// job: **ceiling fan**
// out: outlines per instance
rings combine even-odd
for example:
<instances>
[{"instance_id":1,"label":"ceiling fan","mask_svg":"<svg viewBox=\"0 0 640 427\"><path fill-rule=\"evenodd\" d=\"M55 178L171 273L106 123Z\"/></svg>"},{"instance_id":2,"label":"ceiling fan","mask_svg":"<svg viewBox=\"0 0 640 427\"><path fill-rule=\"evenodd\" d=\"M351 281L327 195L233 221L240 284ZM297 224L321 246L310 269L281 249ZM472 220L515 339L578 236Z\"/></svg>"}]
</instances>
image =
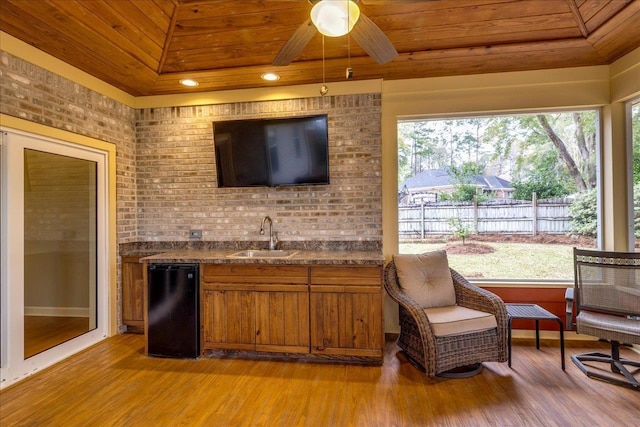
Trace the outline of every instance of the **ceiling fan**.
<instances>
[{"instance_id":1,"label":"ceiling fan","mask_svg":"<svg viewBox=\"0 0 640 427\"><path fill-rule=\"evenodd\" d=\"M336 37L349 33L368 55L381 65L397 57L398 53L393 45L379 27L363 14L361 14L357 5L358 0L308 0L313 6L310 16L293 34L277 54L272 63L277 66L288 65L304 48L318 31L325 35Z\"/></svg>"}]
</instances>

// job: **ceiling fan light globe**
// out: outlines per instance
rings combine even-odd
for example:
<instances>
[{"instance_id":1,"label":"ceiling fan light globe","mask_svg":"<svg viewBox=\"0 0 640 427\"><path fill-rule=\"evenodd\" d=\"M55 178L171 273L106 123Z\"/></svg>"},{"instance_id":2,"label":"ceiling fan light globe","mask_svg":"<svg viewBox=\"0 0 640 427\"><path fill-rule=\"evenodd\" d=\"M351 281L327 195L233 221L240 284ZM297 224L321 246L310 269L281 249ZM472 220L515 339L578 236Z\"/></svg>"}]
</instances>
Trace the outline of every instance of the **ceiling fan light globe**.
<instances>
[{"instance_id":1,"label":"ceiling fan light globe","mask_svg":"<svg viewBox=\"0 0 640 427\"><path fill-rule=\"evenodd\" d=\"M311 20L321 34L331 37L337 37L342 36L350 32L360 16L360 12L358 6L351 0L321 0L312 7L311 14Z\"/></svg>"}]
</instances>

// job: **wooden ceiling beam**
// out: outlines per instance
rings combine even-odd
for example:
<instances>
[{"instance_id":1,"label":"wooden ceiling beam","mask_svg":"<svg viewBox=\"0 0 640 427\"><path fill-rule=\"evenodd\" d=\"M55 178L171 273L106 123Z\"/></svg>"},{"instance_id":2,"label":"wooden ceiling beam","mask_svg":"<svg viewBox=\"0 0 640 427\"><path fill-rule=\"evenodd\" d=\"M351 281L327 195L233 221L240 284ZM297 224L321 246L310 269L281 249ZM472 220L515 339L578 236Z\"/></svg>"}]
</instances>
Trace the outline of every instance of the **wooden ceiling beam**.
<instances>
[{"instance_id":1,"label":"wooden ceiling beam","mask_svg":"<svg viewBox=\"0 0 640 427\"><path fill-rule=\"evenodd\" d=\"M585 38L589 35L587 28L580 13L580 11L575 1L576 0L566 0L571 10L573 16L578 27Z\"/></svg>"},{"instance_id":2,"label":"wooden ceiling beam","mask_svg":"<svg viewBox=\"0 0 640 427\"><path fill-rule=\"evenodd\" d=\"M177 10L178 6L177 0L174 0L174 7L171 13L170 18L170 22L169 26L165 40L162 55L158 63L158 67L156 71L159 75L163 72L164 66L169 52L169 48L173 39L173 36L178 16Z\"/></svg>"}]
</instances>

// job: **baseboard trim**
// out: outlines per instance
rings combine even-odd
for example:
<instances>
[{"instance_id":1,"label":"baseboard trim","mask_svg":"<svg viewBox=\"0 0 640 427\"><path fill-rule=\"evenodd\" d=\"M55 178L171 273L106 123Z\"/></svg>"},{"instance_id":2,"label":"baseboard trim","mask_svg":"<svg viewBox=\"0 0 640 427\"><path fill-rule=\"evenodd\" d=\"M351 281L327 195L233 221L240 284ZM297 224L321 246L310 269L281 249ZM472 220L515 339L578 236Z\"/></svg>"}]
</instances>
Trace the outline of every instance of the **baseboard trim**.
<instances>
[{"instance_id":1,"label":"baseboard trim","mask_svg":"<svg viewBox=\"0 0 640 427\"><path fill-rule=\"evenodd\" d=\"M26 306L23 313L27 316L36 316L59 317L89 317L89 308L81 307L50 307L30 306Z\"/></svg>"}]
</instances>

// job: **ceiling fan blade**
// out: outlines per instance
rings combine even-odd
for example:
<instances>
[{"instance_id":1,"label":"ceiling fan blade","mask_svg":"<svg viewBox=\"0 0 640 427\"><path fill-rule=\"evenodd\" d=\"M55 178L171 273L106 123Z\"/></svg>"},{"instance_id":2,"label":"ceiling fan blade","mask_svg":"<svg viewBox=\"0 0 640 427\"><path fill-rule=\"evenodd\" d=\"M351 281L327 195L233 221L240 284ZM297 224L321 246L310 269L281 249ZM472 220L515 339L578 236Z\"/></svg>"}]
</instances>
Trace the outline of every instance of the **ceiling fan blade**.
<instances>
[{"instance_id":1,"label":"ceiling fan blade","mask_svg":"<svg viewBox=\"0 0 640 427\"><path fill-rule=\"evenodd\" d=\"M378 26L365 15L361 14L357 22L350 33L358 44L362 47L367 54L380 64L383 64L392 60L399 54L393 45L387 37Z\"/></svg>"},{"instance_id":2,"label":"ceiling fan blade","mask_svg":"<svg viewBox=\"0 0 640 427\"><path fill-rule=\"evenodd\" d=\"M305 47L316 33L316 28L313 24L310 19L307 19L293 34L287 41L277 54L272 63L273 65L282 66L290 64L293 60Z\"/></svg>"}]
</instances>

